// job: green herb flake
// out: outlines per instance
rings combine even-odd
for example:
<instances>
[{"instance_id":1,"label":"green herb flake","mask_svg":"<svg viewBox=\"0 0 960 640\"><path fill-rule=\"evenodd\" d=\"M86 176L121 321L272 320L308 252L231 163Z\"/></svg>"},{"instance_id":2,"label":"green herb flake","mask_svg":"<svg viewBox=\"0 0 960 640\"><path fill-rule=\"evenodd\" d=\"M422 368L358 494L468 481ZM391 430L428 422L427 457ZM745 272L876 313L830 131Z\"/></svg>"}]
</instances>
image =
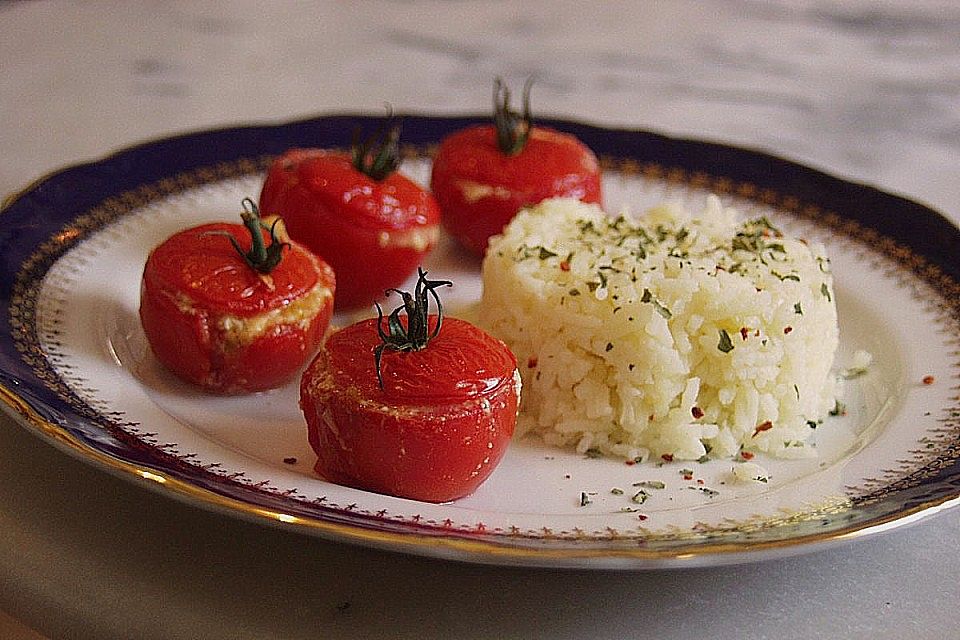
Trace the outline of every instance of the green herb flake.
<instances>
[{"instance_id":1,"label":"green herb flake","mask_svg":"<svg viewBox=\"0 0 960 640\"><path fill-rule=\"evenodd\" d=\"M614 487L615 488L611 488L610 493L614 495L623 495L624 491L620 488Z\"/></svg>"},{"instance_id":2,"label":"green herb flake","mask_svg":"<svg viewBox=\"0 0 960 640\"><path fill-rule=\"evenodd\" d=\"M713 498L717 496L721 492L705 487L701 487L687 487L688 489L700 491L708 497Z\"/></svg>"},{"instance_id":3,"label":"green herb flake","mask_svg":"<svg viewBox=\"0 0 960 640\"><path fill-rule=\"evenodd\" d=\"M820 290L821 294L829 301L827 302L832 302L832 297L828 287L826 283L822 283Z\"/></svg>"},{"instance_id":4,"label":"green herb flake","mask_svg":"<svg viewBox=\"0 0 960 640\"><path fill-rule=\"evenodd\" d=\"M644 504L649 497L649 495L642 489L637 492L631 497L631 501L638 504Z\"/></svg>"},{"instance_id":5,"label":"green herb flake","mask_svg":"<svg viewBox=\"0 0 960 640\"><path fill-rule=\"evenodd\" d=\"M555 257L559 254L554 253L543 247L539 247L538 259L543 260L553 257Z\"/></svg>"},{"instance_id":6,"label":"green herb flake","mask_svg":"<svg viewBox=\"0 0 960 640\"><path fill-rule=\"evenodd\" d=\"M794 307L794 312L799 315L803 315L803 311L802 309L801 302L798 302L794 304L793 309Z\"/></svg>"},{"instance_id":7,"label":"green herb flake","mask_svg":"<svg viewBox=\"0 0 960 640\"><path fill-rule=\"evenodd\" d=\"M748 236L742 233L738 233L732 241L731 246L733 250L741 250L750 252L754 252L758 250L757 244L755 239L752 239Z\"/></svg>"},{"instance_id":8,"label":"green herb flake","mask_svg":"<svg viewBox=\"0 0 960 640\"><path fill-rule=\"evenodd\" d=\"M658 480L641 480L643 481L633 483L633 486L637 487L641 487L645 489L667 489L667 484Z\"/></svg>"},{"instance_id":9,"label":"green herb flake","mask_svg":"<svg viewBox=\"0 0 960 640\"><path fill-rule=\"evenodd\" d=\"M846 414L846 409L845 405L838 400L835 400L835 407L829 411L829 416L841 416Z\"/></svg>"},{"instance_id":10,"label":"green herb flake","mask_svg":"<svg viewBox=\"0 0 960 640\"><path fill-rule=\"evenodd\" d=\"M718 349L724 353L728 353L734 349L734 346L731 339L729 333L724 329L719 329L719 338Z\"/></svg>"},{"instance_id":11,"label":"green herb flake","mask_svg":"<svg viewBox=\"0 0 960 640\"><path fill-rule=\"evenodd\" d=\"M574 288L568 291L568 295L572 297L578 296L582 294L580 292L578 289Z\"/></svg>"},{"instance_id":12,"label":"green herb flake","mask_svg":"<svg viewBox=\"0 0 960 640\"><path fill-rule=\"evenodd\" d=\"M605 351L607 352L611 351L614 347L613 343L608 342L605 347Z\"/></svg>"},{"instance_id":13,"label":"green herb flake","mask_svg":"<svg viewBox=\"0 0 960 640\"><path fill-rule=\"evenodd\" d=\"M592 503L587 493L582 491L580 494L579 506L583 507L588 505Z\"/></svg>"},{"instance_id":14,"label":"green herb flake","mask_svg":"<svg viewBox=\"0 0 960 640\"><path fill-rule=\"evenodd\" d=\"M599 449L595 448L590 448L585 451L585 457L587 458L594 459L601 458L603 455Z\"/></svg>"},{"instance_id":15,"label":"green herb flake","mask_svg":"<svg viewBox=\"0 0 960 640\"><path fill-rule=\"evenodd\" d=\"M664 318L669 320L672 316L672 313L657 300L656 300L648 289L644 289L641 299L641 303L649 303L653 305L655 310Z\"/></svg>"},{"instance_id":16,"label":"green herb flake","mask_svg":"<svg viewBox=\"0 0 960 640\"><path fill-rule=\"evenodd\" d=\"M673 316L669 309L661 305L658 301L654 300L653 305L656 311L665 319L669 320Z\"/></svg>"},{"instance_id":17,"label":"green herb flake","mask_svg":"<svg viewBox=\"0 0 960 640\"><path fill-rule=\"evenodd\" d=\"M519 249L522 254L520 256L520 260L525 260L534 257L538 258L539 260L543 260L557 256L557 254L541 246L530 247L523 244Z\"/></svg>"},{"instance_id":18,"label":"green herb flake","mask_svg":"<svg viewBox=\"0 0 960 640\"><path fill-rule=\"evenodd\" d=\"M761 216L750 221L750 224L754 226L758 226L768 231L775 237L782 237L782 232L771 222L767 216Z\"/></svg>"},{"instance_id":19,"label":"green herb flake","mask_svg":"<svg viewBox=\"0 0 960 640\"><path fill-rule=\"evenodd\" d=\"M848 380L858 378L866 374L868 371L866 367L853 367L842 370L840 374L841 378Z\"/></svg>"},{"instance_id":20,"label":"green herb flake","mask_svg":"<svg viewBox=\"0 0 960 640\"><path fill-rule=\"evenodd\" d=\"M631 486L652 489L664 489L666 486L664 482L660 481L652 480L653 481L647 480L649 481L641 481L635 483Z\"/></svg>"}]
</instances>

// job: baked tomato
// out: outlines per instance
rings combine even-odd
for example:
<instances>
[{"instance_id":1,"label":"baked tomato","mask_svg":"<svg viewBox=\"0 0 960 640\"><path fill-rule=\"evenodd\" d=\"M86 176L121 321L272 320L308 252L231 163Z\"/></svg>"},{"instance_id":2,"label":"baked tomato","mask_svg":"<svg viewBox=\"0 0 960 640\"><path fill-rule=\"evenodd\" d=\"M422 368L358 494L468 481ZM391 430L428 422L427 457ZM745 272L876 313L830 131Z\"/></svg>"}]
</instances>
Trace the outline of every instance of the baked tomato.
<instances>
[{"instance_id":1,"label":"baked tomato","mask_svg":"<svg viewBox=\"0 0 960 640\"><path fill-rule=\"evenodd\" d=\"M210 223L176 233L152 251L145 265L141 290L140 318L149 343L158 361L178 376L211 392L226 394L251 392L277 387L293 377L317 350L327 329L332 312L335 283L332 268L295 242L281 242L275 235L275 227L267 228L260 220L255 203L245 199L244 224Z\"/></svg>"},{"instance_id":2,"label":"baked tomato","mask_svg":"<svg viewBox=\"0 0 960 640\"><path fill-rule=\"evenodd\" d=\"M593 152L575 137L549 128L532 125L529 107L529 82L524 89L524 113L520 115L510 110L508 90L498 79L495 86L495 115L493 124L472 126L454 133L442 140L433 163L431 188L441 208L443 226L466 247L478 255L484 254L490 237L499 233L521 208L552 197L572 197L591 203L601 203L601 173L599 163Z\"/></svg>"},{"instance_id":3,"label":"baked tomato","mask_svg":"<svg viewBox=\"0 0 960 640\"><path fill-rule=\"evenodd\" d=\"M317 455L316 472L332 482L396 496L432 502L448 501L470 494L489 476L503 455L515 428L521 382L514 355L503 343L469 323L454 318L444 319L436 287L450 284L444 281L428 281L421 269L414 296L403 292L404 304L388 316L362 321L333 333L302 377L300 403L307 422L310 443ZM428 294L437 302L437 314L428 316Z\"/></svg>"},{"instance_id":4,"label":"baked tomato","mask_svg":"<svg viewBox=\"0 0 960 640\"><path fill-rule=\"evenodd\" d=\"M270 168L259 198L263 213L281 217L291 238L301 243L328 262L339 277L336 305L338 310L369 305L389 288L398 286L408 278L439 238L439 207L431 194L397 171L400 161L398 143L400 127L394 126L384 133L382 139L372 138L363 143L355 143L352 155L324 149L292 149L281 155Z\"/></svg>"}]
</instances>

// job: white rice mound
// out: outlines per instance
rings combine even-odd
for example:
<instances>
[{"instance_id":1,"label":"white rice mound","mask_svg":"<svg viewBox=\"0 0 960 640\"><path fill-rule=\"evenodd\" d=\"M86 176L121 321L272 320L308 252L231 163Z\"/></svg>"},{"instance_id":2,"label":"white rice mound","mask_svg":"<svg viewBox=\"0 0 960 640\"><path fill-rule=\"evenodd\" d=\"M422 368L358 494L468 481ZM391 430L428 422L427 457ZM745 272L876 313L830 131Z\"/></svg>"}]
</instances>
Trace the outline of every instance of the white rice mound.
<instances>
[{"instance_id":1,"label":"white rice mound","mask_svg":"<svg viewBox=\"0 0 960 640\"><path fill-rule=\"evenodd\" d=\"M638 222L571 199L552 199L520 212L499 237L493 238L482 267L481 325L511 346L520 364L524 391L517 433L539 433L547 443L638 460L728 458L746 450L782 457L806 457L813 453L807 441L813 429L835 405L832 365L839 338L830 266L822 247L784 236L765 219L738 221L737 212L710 196L703 211L692 213L673 203L653 208Z\"/></svg>"}]
</instances>

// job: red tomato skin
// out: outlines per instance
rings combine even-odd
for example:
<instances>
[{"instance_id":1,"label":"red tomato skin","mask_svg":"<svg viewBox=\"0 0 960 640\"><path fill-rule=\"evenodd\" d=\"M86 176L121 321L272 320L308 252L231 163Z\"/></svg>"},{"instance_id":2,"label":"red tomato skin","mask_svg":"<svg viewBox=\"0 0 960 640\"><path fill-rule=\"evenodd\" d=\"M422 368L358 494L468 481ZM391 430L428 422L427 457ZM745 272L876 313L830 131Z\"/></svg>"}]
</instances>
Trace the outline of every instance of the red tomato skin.
<instances>
[{"instance_id":1,"label":"red tomato skin","mask_svg":"<svg viewBox=\"0 0 960 640\"><path fill-rule=\"evenodd\" d=\"M463 321L445 318L441 333L421 351L383 353L384 390L377 383L372 349L379 343L375 319L363 321L332 334L301 380L301 406L307 422L310 443L317 454L316 473L333 482L380 493L429 502L447 502L470 494L488 477L500 461L513 434L519 402L519 379L514 356L504 344Z\"/></svg>"},{"instance_id":2,"label":"red tomato skin","mask_svg":"<svg viewBox=\"0 0 960 640\"><path fill-rule=\"evenodd\" d=\"M384 290L399 286L410 276L437 242L439 235L440 210L432 194L397 172L378 182L355 170L348 155L320 149L292 149L273 162L260 194L260 208L264 215L276 215L283 218L287 233L330 264L339 277L336 305L338 310L367 306L384 295Z\"/></svg>"},{"instance_id":3,"label":"red tomato skin","mask_svg":"<svg viewBox=\"0 0 960 640\"><path fill-rule=\"evenodd\" d=\"M284 253L284 257L271 274L273 288L268 287L252 269L246 265L226 238L208 232L228 231L249 249L249 232L240 224L215 223L189 229L174 235L152 251L145 266L141 287L140 320L152 351L161 364L182 379L213 393L229 395L261 391L279 386L293 377L316 351L323 339L332 314L335 283L332 269L296 243ZM234 346L226 344L220 322L225 316L247 320L290 304L311 291L316 285L326 289L326 298L315 315L295 323L274 323L250 341Z\"/></svg>"},{"instance_id":4,"label":"red tomato skin","mask_svg":"<svg viewBox=\"0 0 960 640\"><path fill-rule=\"evenodd\" d=\"M442 140L432 166L431 188L441 208L443 227L470 250L480 256L484 254L490 237L499 233L520 209L552 197L573 197L588 203L601 203L601 172L599 162L591 150L573 136L544 127L534 127L524 149L512 157L500 151L496 141L496 131L493 125L476 125L456 132Z\"/></svg>"}]
</instances>

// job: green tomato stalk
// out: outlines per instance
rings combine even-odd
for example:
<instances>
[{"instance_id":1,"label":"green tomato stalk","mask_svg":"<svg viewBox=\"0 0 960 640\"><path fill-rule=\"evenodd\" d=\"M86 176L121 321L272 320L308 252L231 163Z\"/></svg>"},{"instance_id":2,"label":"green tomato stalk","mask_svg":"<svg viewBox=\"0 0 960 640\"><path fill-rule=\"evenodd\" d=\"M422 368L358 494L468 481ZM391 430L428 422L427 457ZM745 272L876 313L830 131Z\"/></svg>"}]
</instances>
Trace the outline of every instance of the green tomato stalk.
<instances>
[{"instance_id":1,"label":"green tomato stalk","mask_svg":"<svg viewBox=\"0 0 960 640\"><path fill-rule=\"evenodd\" d=\"M233 235L225 231L210 231L209 235L221 235L227 237L237 252L250 267L262 275L268 275L281 261L283 248L292 246L287 242L283 242L276 236L276 228L281 218L275 219L272 224L268 226L262 222L258 208L251 198L247 197L242 202L244 209L241 215L244 225L251 234L252 248L246 253ZM270 245L265 243L261 230L269 230L270 238Z\"/></svg>"},{"instance_id":2,"label":"green tomato stalk","mask_svg":"<svg viewBox=\"0 0 960 640\"><path fill-rule=\"evenodd\" d=\"M395 122L391 111L381 127L373 134L364 140L360 139L359 129L355 131L352 147L352 163L355 169L379 183L398 169L402 160L400 156L399 141L401 126L400 122Z\"/></svg>"},{"instance_id":3,"label":"green tomato stalk","mask_svg":"<svg viewBox=\"0 0 960 640\"><path fill-rule=\"evenodd\" d=\"M528 140L533 125L530 110L529 94L533 79L528 79L524 85L523 94L523 111L522 115L510 109L510 92L500 77L495 79L494 96L494 122L499 150L510 157L519 154L524 148Z\"/></svg>"},{"instance_id":4,"label":"green tomato stalk","mask_svg":"<svg viewBox=\"0 0 960 640\"><path fill-rule=\"evenodd\" d=\"M390 288L386 293L395 292L403 298L403 304L392 311L387 318L387 332L383 327L384 314L379 304L375 302L378 314L377 330L382 343L375 348L374 353L377 377L380 388L383 389L381 366L382 355L385 350L400 351L418 351L424 349L430 340L439 334L443 318L443 310L441 301L435 289L444 286L453 286L451 281L431 281L426 278L427 273L418 266L418 278L414 294ZM429 295L433 297L437 307L437 320L432 333L429 328ZM405 311L407 318L406 327L400 320L400 312Z\"/></svg>"}]
</instances>

